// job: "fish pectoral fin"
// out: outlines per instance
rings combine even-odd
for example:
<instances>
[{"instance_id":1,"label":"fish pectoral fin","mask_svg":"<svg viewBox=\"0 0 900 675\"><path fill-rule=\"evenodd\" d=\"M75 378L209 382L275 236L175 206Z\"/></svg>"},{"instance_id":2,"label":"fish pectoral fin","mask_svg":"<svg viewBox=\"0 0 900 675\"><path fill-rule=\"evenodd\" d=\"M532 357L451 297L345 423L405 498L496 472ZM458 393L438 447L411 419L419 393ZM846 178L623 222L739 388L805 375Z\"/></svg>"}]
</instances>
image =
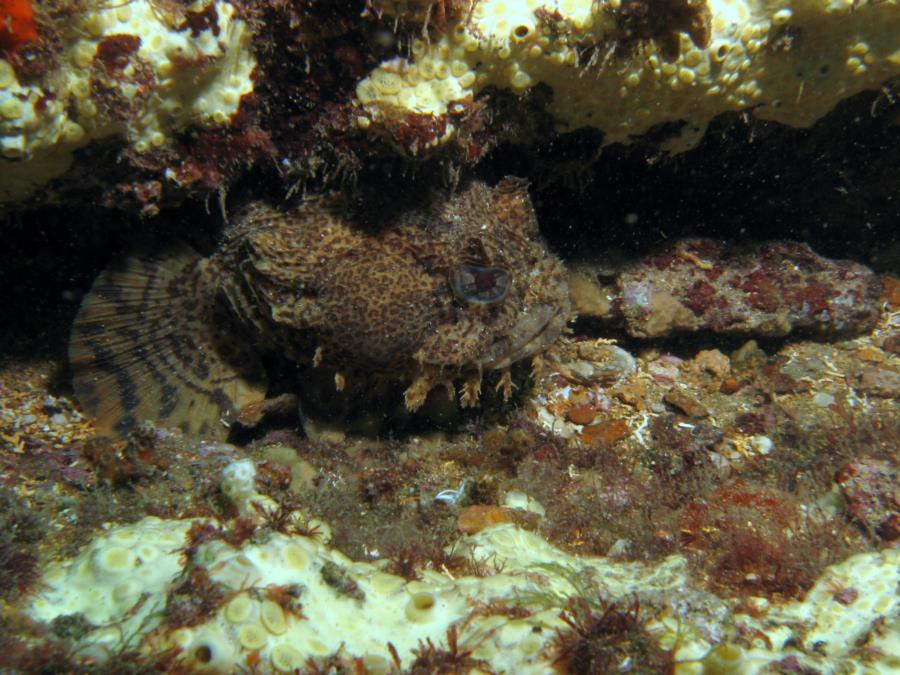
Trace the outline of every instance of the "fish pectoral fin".
<instances>
[{"instance_id":1,"label":"fish pectoral fin","mask_svg":"<svg viewBox=\"0 0 900 675\"><path fill-rule=\"evenodd\" d=\"M227 421L244 407L264 399L266 388L265 373L257 356L230 331L228 322L217 316L215 300L216 274L208 263L186 246L157 255L129 257L102 272L84 299L73 326L69 347L76 398L100 431L124 435L146 419L164 427L177 427L186 433L220 440L228 436Z\"/></svg>"},{"instance_id":2,"label":"fish pectoral fin","mask_svg":"<svg viewBox=\"0 0 900 675\"><path fill-rule=\"evenodd\" d=\"M235 422L246 428L254 428L258 426L268 417L278 415L297 415L300 405L299 397L295 394L289 393L284 393L277 396L250 403L244 406L232 416L231 421Z\"/></svg>"}]
</instances>

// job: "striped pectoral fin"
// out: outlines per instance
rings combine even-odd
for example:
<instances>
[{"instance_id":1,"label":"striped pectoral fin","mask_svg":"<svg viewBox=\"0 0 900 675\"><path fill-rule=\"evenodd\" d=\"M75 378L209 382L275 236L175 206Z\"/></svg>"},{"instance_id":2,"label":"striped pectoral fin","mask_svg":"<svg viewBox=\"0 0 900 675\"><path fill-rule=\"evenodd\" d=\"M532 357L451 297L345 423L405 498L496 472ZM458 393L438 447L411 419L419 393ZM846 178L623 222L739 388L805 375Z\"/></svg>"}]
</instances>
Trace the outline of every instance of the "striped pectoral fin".
<instances>
[{"instance_id":1,"label":"striped pectoral fin","mask_svg":"<svg viewBox=\"0 0 900 675\"><path fill-rule=\"evenodd\" d=\"M179 427L185 432L219 440L227 436L226 421L246 405L262 400L266 392L265 373L256 355L231 336L227 322L216 320L211 272L193 252L184 247L160 257L132 257L102 273L84 300L73 327L69 350L76 396L99 430L123 435L147 419L163 427Z\"/></svg>"}]
</instances>

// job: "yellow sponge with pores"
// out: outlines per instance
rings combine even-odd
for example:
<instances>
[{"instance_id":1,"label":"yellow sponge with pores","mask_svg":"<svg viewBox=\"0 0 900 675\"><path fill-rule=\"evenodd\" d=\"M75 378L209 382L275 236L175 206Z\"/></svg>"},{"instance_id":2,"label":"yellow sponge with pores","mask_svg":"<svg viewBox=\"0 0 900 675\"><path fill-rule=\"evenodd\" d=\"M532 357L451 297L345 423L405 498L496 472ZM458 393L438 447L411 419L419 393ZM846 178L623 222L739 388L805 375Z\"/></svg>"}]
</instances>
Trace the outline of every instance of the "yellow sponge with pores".
<instances>
[{"instance_id":1,"label":"yellow sponge with pores","mask_svg":"<svg viewBox=\"0 0 900 675\"><path fill-rule=\"evenodd\" d=\"M454 86L394 99L396 85L381 93L366 84L384 80L384 71L404 67L396 60L381 65L360 84L358 98L372 122L397 122L413 111L444 116L451 101L476 94L489 85L522 94L541 82L554 90L549 109L561 131L588 126L603 130L607 142L626 142L663 122L682 121L699 130L720 113L752 108L756 116L798 127L809 126L844 98L900 75L900 2L857 3L852 0L792 4L782 0L709 0L695 5L694 23L682 26L673 18L673 29L649 36L636 32L619 1L600 3L590 0L540 1L480 0L467 21L460 20L433 42L414 41L407 67L416 66L421 79L430 80L447 67ZM691 28L691 35L678 30Z\"/></svg>"}]
</instances>

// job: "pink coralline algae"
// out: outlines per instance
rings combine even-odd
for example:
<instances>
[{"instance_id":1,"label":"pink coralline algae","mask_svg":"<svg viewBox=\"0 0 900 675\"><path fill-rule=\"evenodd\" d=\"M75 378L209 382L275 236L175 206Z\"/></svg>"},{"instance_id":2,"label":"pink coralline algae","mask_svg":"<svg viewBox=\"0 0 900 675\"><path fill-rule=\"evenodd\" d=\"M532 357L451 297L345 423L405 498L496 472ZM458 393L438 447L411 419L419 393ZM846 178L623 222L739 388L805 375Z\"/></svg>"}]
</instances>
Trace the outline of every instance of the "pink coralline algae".
<instances>
[{"instance_id":1,"label":"pink coralline algae","mask_svg":"<svg viewBox=\"0 0 900 675\"><path fill-rule=\"evenodd\" d=\"M889 541L900 539L900 490L897 486L897 470L891 461L869 458L851 461L837 472L835 479L846 501L848 515L868 531L876 533L884 540Z\"/></svg>"},{"instance_id":2,"label":"pink coralline algae","mask_svg":"<svg viewBox=\"0 0 900 675\"><path fill-rule=\"evenodd\" d=\"M781 336L797 330L823 335L859 333L872 328L879 315L879 302L884 289L880 277L864 266L855 262L829 260L818 255L805 244L779 241L738 248L710 239L686 239L669 245L626 267L617 277L618 296L613 304L614 312L624 319L628 333L636 337L659 337L673 332L706 330L718 333L742 333L766 336Z\"/></svg>"}]
</instances>

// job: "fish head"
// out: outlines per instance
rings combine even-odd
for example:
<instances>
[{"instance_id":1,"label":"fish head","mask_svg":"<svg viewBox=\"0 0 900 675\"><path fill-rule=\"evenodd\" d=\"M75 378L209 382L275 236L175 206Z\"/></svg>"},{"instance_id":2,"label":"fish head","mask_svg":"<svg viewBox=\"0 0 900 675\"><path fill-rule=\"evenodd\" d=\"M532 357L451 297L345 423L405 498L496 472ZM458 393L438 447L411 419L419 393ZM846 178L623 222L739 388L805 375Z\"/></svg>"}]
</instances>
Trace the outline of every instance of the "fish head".
<instances>
[{"instance_id":1,"label":"fish head","mask_svg":"<svg viewBox=\"0 0 900 675\"><path fill-rule=\"evenodd\" d=\"M483 371L508 368L511 364L543 351L561 334L570 315L567 276L562 264L540 238L537 221L524 180L507 178L492 188L476 181L445 202L427 229L441 246L434 246L444 257L431 263L441 280L443 294L439 296L439 320L416 354L416 361L427 365Z\"/></svg>"}]
</instances>

